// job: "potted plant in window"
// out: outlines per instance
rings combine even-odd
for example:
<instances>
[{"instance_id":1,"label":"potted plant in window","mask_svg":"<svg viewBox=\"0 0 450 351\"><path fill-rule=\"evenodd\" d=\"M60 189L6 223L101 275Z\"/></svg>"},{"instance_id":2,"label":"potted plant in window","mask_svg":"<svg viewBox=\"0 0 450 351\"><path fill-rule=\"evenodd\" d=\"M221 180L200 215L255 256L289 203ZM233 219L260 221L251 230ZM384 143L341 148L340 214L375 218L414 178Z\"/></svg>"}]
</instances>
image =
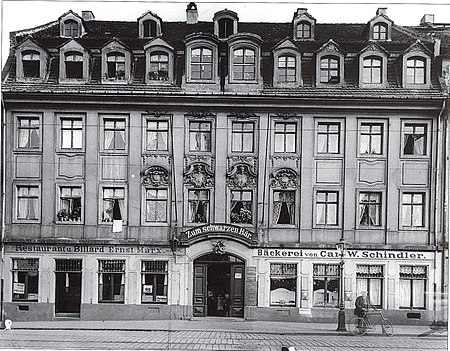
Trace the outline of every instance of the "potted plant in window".
<instances>
[{"instance_id":1,"label":"potted plant in window","mask_svg":"<svg viewBox=\"0 0 450 351\"><path fill-rule=\"evenodd\" d=\"M58 221L67 221L69 218L69 214L67 210L65 209L61 209L57 214Z\"/></svg>"}]
</instances>

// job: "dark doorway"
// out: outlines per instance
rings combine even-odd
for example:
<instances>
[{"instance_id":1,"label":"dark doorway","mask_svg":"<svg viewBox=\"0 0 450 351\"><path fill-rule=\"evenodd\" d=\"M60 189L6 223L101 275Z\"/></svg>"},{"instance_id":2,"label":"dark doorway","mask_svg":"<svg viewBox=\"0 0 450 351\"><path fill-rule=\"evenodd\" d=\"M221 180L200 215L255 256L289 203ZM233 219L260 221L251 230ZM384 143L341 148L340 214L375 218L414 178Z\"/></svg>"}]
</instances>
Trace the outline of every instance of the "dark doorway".
<instances>
[{"instance_id":1,"label":"dark doorway","mask_svg":"<svg viewBox=\"0 0 450 351\"><path fill-rule=\"evenodd\" d=\"M55 277L56 281L55 302L55 313L59 315L65 315L79 317L81 304L81 285L82 287L81 278L82 277L81 270L81 260L56 260L56 266Z\"/></svg>"},{"instance_id":2,"label":"dark doorway","mask_svg":"<svg viewBox=\"0 0 450 351\"><path fill-rule=\"evenodd\" d=\"M234 256L225 254L208 254L197 259L194 263L194 316L238 317L243 317L244 313L244 262L240 259Z\"/></svg>"}]
</instances>

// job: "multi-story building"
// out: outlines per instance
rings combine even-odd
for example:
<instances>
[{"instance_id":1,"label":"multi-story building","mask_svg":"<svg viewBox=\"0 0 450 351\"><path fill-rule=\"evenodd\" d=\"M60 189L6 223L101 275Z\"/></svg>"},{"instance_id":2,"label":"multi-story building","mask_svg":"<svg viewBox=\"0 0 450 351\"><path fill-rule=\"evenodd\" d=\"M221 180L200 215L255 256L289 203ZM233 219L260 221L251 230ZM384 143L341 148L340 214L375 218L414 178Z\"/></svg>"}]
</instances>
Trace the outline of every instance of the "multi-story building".
<instances>
[{"instance_id":1,"label":"multi-story building","mask_svg":"<svg viewBox=\"0 0 450 351\"><path fill-rule=\"evenodd\" d=\"M149 10L132 22L98 21L89 10L79 15L71 10L49 24L11 33L11 51L3 72L5 209L3 235L4 315L14 320L50 320L67 315L85 320L186 318L206 316L241 317L254 320L335 321L340 300L352 316L355 297L368 290L371 303L396 322L430 323L442 309L438 293L446 292L442 273L446 258L444 228L446 89L441 74L443 68L435 38L416 28L396 25L381 8L362 24L322 24L301 7L287 23L242 23L233 10L218 11L209 22L198 21L197 5L190 3L186 9L186 22L167 22ZM336 243L343 240L348 244L345 256L336 250Z\"/></svg>"}]
</instances>

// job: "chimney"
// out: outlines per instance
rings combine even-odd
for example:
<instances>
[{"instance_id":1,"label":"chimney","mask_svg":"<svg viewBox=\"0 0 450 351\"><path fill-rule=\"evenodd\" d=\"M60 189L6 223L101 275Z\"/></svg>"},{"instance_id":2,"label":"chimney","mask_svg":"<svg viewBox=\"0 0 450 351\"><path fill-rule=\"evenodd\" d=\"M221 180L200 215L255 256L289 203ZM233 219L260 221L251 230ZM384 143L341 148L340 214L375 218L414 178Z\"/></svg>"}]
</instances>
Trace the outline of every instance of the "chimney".
<instances>
[{"instance_id":1,"label":"chimney","mask_svg":"<svg viewBox=\"0 0 450 351\"><path fill-rule=\"evenodd\" d=\"M422 26L427 25L433 25L434 23L434 14L425 14L422 18L420 22L421 27Z\"/></svg>"},{"instance_id":2,"label":"chimney","mask_svg":"<svg viewBox=\"0 0 450 351\"><path fill-rule=\"evenodd\" d=\"M90 21L95 19L95 17L92 11L82 11L82 19L85 21Z\"/></svg>"},{"instance_id":3,"label":"chimney","mask_svg":"<svg viewBox=\"0 0 450 351\"><path fill-rule=\"evenodd\" d=\"M194 2L190 2L187 6L186 13L186 23L189 24L196 24L198 21L198 17L197 6Z\"/></svg>"},{"instance_id":4,"label":"chimney","mask_svg":"<svg viewBox=\"0 0 450 351\"><path fill-rule=\"evenodd\" d=\"M385 7L381 8L378 8L376 12L376 14L377 16L382 15L387 15L387 8Z\"/></svg>"},{"instance_id":5,"label":"chimney","mask_svg":"<svg viewBox=\"0 0 450 351\"><path fill-rule=\"evenodd\" d=\"M307 8L298 8L297 11L297 16L301 15L305 13L307 13Z\"/></svg>"}]
</instances>

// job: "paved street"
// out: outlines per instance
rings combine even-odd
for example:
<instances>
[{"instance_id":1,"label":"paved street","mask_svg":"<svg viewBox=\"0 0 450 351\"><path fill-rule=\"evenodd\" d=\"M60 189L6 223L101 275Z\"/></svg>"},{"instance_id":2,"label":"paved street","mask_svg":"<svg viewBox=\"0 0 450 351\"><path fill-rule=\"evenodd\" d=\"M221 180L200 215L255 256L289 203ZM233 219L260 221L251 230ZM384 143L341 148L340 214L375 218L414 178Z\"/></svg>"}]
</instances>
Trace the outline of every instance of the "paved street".
<instances>
[{"instance_id":1,"label":"paved street","mask_svg":"<svg viewBox=\"0 0 450 351\"><path fill-rule=\"evenodd\" d=\"M352 351L388 350L447 350L447 333L438 333L419 337L426 328L397 328L399 334L392 337L386 337L376 330L372 334L360 337L336 332L334 324L316 328L310 324L291 323L241 322L222 325L222 331L214 321L207 322L174 321L167 325L167 321L156 322L149 328L136 328L134 322L82 323L77 324L44 322L39 326L39 322L31 323L17 323L15 328L0 332L0 349L18 349L65 350L69 349L98 350L252 350L281 351L282 347L295 346L297 351L316 350Z\"/></svg>"}]
</instances>

